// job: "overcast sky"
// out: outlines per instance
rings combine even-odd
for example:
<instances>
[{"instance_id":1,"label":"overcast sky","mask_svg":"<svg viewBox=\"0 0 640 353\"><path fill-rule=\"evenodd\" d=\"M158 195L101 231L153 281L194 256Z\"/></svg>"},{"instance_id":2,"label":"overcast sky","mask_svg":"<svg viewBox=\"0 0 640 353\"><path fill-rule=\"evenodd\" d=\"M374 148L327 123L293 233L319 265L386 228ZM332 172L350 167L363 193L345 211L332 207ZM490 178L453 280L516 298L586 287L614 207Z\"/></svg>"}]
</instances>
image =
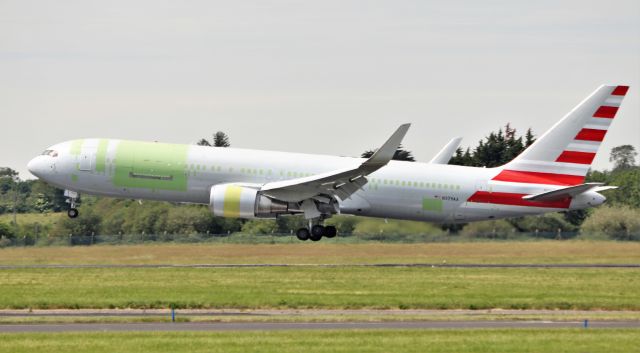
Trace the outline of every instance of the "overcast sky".
<instances>
[{"instance_id":1,"label":"overcast sky","mask_svg":"<svg viewBox=\"0 0 640 353\"><path fill-rule=\"evenodd\" d=\"M0 1L0 165L16 168L24 179L32 177L25 169L29 159L56 142L83 137L99 137L192 143L219 130L229 133L233 147L265 149L355 156L382 143L401 122L414 123L403 144L421 161L428 161L451 137L464 136L463 145L475 146L480 138L509 122L522 133L530 126L538 136L601 84L610 83L632 86L596 158L595 168L611 168L607 158L611 147L629 143L640 149L640 1L351 1L347 0L297 1Z\"/></svg>"}]
</instances>

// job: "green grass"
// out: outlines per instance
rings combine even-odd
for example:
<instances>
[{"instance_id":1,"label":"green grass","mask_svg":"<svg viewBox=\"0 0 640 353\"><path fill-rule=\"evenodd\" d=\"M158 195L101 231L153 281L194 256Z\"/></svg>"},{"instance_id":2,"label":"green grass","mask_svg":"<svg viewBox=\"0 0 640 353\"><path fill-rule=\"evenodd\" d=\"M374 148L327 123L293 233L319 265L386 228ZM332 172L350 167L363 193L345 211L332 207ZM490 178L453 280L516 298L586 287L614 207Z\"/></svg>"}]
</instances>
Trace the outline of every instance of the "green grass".
<instances>
[{"instance_id":1,"label":"green grass","mask_svg":"<svg viewBox=\"0 0 640 353\"><path fill-rule=\"evenodd\" d=\"M511 330L497 329L493 330L395 330L297 331L207 332L180 332L86 333L18 334L0 334L0 352L46 352L50 353L69 352L152 352L156 353L205 352L209 353L222 352L228 353L271 352L283 353L294 352L347 352L351 353L368 352L453 352L457 353L478 352L563 352L567 353L628 352L636 352L640 344L640 334L639 330L581 329L519 329Z\"/></svg>"},{"instance_id":2,"label":"green grass","mask_svg":"<svg viewBox=\"0 0 640 353\"><path fill-rule=\"evenodd\" d=\"M16 216L16 220L18 224L29 223L39 223L42 225L52 225L63 219L62 217L66 217L66 213L59 212L61 213L18 213ZM13 223L13 213L6 213L4 214L0 214L0 222L7 223Z\"/></svg>"},{"instance_id":3,"label":"green grass","mask_svg":"<svg viewBox=\"0 0 640 353\"><path fill-rule=\"evenodd\" d=\"M13 265L56 264L180 264L234 263L255 264L265 263L296 264L322 263L329 264L377 263L446 263L450 264L469 263L499 264L510 263L532 263L541 264L556 263L611 264L640 263L640 242L588 241L546 241L402 244L381 244L377 243L355 244L334 244L323 241L316 243L295 241L291 244L182 244L114 245L47 247L15 247L0 249L0 264Z\"/></svg>"},{"instance_id":4,"label":"green grass","mask_svg":"<svg viewBox=\"0 0 640 353\"><path fill-rule=\"evenodd\" d=\"M637 269L556 269L454 268L381 268L341 267L333 268L294 267L290 268L168 268L72 269L16 269L0 271L0 308L166 308L173 304L179 308L398 308L473 309L494 308L517 309L579 309L640 310L640 277Z\"/></svg>"}]
</instances>

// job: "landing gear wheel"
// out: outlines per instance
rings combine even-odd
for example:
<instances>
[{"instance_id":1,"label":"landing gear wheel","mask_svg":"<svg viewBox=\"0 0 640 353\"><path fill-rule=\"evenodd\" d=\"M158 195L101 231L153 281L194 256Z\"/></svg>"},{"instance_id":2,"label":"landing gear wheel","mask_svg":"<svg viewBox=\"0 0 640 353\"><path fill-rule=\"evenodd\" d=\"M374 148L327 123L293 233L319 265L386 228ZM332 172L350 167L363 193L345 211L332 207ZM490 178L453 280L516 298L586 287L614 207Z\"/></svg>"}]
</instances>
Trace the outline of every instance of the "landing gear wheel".
<instances>
[{"instance_id":1,"label":"landing gear wheel","mask_svg":"<svg viewBox=\"0 0 640 353\"><path fill-rule=\"evenodd\" d=\"M70 208L67 213L69 218L76 218L79 214L78 210L75 208Z\"/></svg>"},{"instance_id":2,"label":"landing gear wheel","mask_svg":"<svg viewBox=\"0 0 640 353\"><path fill-rule=\"evenodd\" d=\"M326 226L324 230L324 236L328 238L332 238L336 236L337 234L337 230L335 226Z\"/></svg>"},{"instance_id":3,"label":"landing gear wheel","mask_svg":"<svg viewBox=\"0 0 640 353\"><path fill-rule=\"evenodd\" d=\"M317 225L312 226L311 230L311 234L310 239L313 241L319 241L325 233L325 227L317 224Z\"/></svg>"},{"instance_id":4,"label":"landing gear wheel","mask_svg":"<svg viewBox=\"0 0 640 353\"><path fill-rule=\"evenodd\" d=\"M296 236L299 240L304 241L308 240L310 237L310 233L308 229L306 228L301 228L296 231Z\"/></svg>"}]
</instances>

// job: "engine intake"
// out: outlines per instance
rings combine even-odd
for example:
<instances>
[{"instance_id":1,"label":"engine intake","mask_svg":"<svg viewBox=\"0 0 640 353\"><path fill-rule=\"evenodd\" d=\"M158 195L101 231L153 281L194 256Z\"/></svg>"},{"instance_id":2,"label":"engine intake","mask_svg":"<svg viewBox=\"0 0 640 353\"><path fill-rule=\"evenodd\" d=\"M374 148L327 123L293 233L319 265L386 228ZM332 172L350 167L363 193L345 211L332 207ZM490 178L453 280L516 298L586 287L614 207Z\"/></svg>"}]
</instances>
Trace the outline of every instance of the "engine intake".
<instances>
[{"instance_id":1,"label":"engine intake","mask_svg":"<svg viewBox=\"0 0 640 353\"><path fill-rule=\"evenodd\" d=\"M244 218L248 219L255 218L274 218L279 214L290 213L289 207L287 202L272 199L258 193L258 189L250 187L233 184L221 184L212 186L210 193L210 206L211 210L215 216L234 218Z\"/></svg>"}]
</instances>

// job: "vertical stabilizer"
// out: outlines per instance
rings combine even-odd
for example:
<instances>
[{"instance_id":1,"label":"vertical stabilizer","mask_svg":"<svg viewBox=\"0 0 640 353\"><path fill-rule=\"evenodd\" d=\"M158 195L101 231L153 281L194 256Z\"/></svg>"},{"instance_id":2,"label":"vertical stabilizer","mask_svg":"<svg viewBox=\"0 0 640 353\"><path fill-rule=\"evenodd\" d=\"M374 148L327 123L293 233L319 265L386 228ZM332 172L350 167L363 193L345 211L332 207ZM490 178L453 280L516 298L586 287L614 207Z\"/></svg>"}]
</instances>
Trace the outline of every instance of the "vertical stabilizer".
<instances>
[{"instance_id":1,"label":"vertical stabilizer","mask_svg":"<svg viewBox=\"0 0 640 353\"><path fill-rule=\"evenodd\" d=\"M493 180L508 182L562 185L574 185L583 183L586 174L611 123L615 117L622 101L628 90L628 86L610 85L602 85L597 89L517 157L512 161L506 164L503 169Z\"/></svg>"}]
</instances>

